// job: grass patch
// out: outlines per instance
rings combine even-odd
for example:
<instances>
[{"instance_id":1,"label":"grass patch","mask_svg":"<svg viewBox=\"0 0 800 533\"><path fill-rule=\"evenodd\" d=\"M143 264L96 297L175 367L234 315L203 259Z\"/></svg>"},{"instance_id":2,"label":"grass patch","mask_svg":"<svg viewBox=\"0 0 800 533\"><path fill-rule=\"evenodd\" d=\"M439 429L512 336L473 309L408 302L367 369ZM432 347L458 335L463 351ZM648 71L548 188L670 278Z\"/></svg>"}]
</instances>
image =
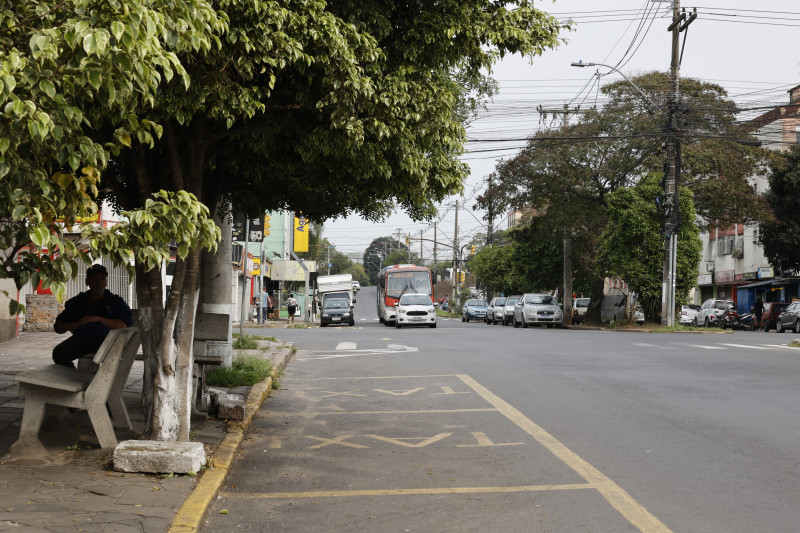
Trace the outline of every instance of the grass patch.
<instances>
[{"instance_id":1,"label":"grass patch","mask_svg":"<svg viewBox=\"0 0 800 533\"><path fill-rule=\"evenodd\" d=\"M256 356L237 356L234 360L231 368L219 367L214 368L206 372L206 381L208 385L228 387L251 386L262 381L268 377L272 369L272 365L269 360Z\"/></svg>"},{"instance_id":2,"label":"grass patch","mask_svg":"<svg viewBox=\"0 0 800 533\"><path fill-rule=\"evenodd\" d=\"M259 349L260 346L258 340L254 336L245 334L246 335L238 336L233 342L233 349L239 349L252 350Z\"/></svg>"},{"instance_id":3,"label":"grass patch","mask_svg":"<svg viewBox=\"0 0 800 533\"><path fill-rule=\"evenodd\" d=\"M448 311L443 311L439 309L436 310L436 314L438 317L455 318L459 318L462 316L459 314L452 313Z\"/></svg>"},{"instance_id":4,"label":"grass patch","mask_svg":"<svg viewBox=\"0 0 800 533\"><path fill-rule=\"evenodd\" d=\"M788 346L793 347L800 348L800 339L795 339L789 343L788 342Z\"/></svg>"}]
</instances>

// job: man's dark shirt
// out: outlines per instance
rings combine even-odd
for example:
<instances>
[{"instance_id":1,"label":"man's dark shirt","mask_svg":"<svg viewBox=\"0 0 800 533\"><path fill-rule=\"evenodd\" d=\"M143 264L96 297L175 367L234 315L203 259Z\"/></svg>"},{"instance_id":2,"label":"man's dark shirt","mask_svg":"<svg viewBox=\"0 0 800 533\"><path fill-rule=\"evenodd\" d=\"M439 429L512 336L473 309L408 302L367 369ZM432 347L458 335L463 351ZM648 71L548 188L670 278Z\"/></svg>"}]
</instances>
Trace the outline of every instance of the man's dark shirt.
<instances>
[{"instance_id":1,"label":"man's dark shirt","mask_svg":"<svg viewBox=\"0 0 800 533\"><path fill-rule=\"evenodd\" d=\"M764 307L763 302L759 301L756 301L754 308L755 316L759 316L763 315L763 311Z\"/></svg>"},{"instance_id":2,"label":"man's dark shirt","mask_svg":"<svg viewBox=\"0 0 800 533\"><path fill-rule=\"evenodd\" d=\"M93 315L111 319L120 319L130 327L133 323L132 313L126 302L120 297L105 289L103 302L94 302L89 299L89 291L83 292L65 302L65 308L58 316L56 321L64 323L79 321L83 316ZM106 337L111 328L98 322L90 322L79 327L73 334L83 336Z\"/></svg>"}]
</instances>

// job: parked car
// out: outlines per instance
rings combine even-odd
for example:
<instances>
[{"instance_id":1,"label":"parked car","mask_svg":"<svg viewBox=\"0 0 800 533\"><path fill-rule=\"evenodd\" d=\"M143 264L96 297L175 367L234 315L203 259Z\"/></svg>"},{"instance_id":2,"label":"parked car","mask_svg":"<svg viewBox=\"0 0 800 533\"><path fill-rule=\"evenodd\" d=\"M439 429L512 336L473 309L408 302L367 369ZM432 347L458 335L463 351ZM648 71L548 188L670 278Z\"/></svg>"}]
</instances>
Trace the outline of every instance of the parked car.
<instances>
[{"instance_id":1,"label":"parked car","mask_svg":"<svg viewBox=\"0 0 800 533\"><path fill-rule=\"evenodd\" d=\"M485 321L488 324L492 324L496 325L498 321L502 321L502 316L503 308L507 297L496 297L492 299L487 308L486 316Z\"/></svg>"},{"instance_id":2,"label":"parked car","mask_svg":"<svg viewBox=\"0 0 800 533\"><path fill-rule=\"evenodd\" d=\"M329 298L324 301L320 318L320 326L325 327L329 325L346 323L353 327L354 319L351 309L350 301L345 298Z\"/></svg>"},{"instance_id":3,"label":"parked car","mask_svg":"<svg viewBox=\"0 0 800 533\"><path fill-rule=\"evenodd\" d=\"M762 322L764 331L767 332L771 329L776 328L778 316L785 310L787 309L790 304L789 302L765 302L762 317ZM755 320L751 323L755 329Z\"/></svg>"},{"instance_id":4,"label":"parked car","mask_svg":"<svg viewBox=\"0 0 800 533\"><path fill-rule=\"evenodd\" d=\"M735 310L736 306L735 302L729 300L712 298L707 300L702 304L695 317L693 323L694 326L702 325L706 327L713 326L717 320L724 315L726 311L732 308Z\"/></svg>"},{"instance_id":5,"label":"parked car","mask_svg":"<svg viewBox=\"0 0 800 533\"><path fill-rule=\"evenodd\" d=\"M514 307L521 297L521 295L515 295L507 297L503 307L503 311L501 317L501 321L503 326L504 326L513 322L514 314Z\"/></svg>"},{"instance_id":6,"label":"parked car","mask_svg":"<svg viewBox=\"0 0 800 533\"><path fill-rule=\"evenodd\" d=\"M513 324L515 328L522 324L522 328L527 328L529 324L546 324L549 329L552 325L563 326L563 312L558 302L552 295L544 293L525 293L514 306Z\"/></svg>"},{"instance_id":7,"label":"parked car","mask_svg":"<svg viewBox=\"0 0 800 533\"><path fill-rule=\"evenodd\" d=\"M800 302L795 301L788 305L778 316L776 322L776 331L779 333L790 330L796 333L800 334Z\"/></svg>"},{"instance_id":8,"label":"parked car","mask_svg":"<svg viewBox=\"0 0 800 533\"><path fill-rule=\"evenodd\" d=\"M696 304L683 304L678 314L679 324L690 325L695 324L694 320L701 306Z\"/></svg>"},{"instance_id":9,"label":"parked car","mask_svg":"<svg viewBox=\"0 0 800 533\"><path fill-rule=\"evenodd\" d=\"M462 322L468 322L472 319L481 320L485 320L488 306L486 301L481 299L471 299L466 302L462 309Z\"/></svg>"},{"instance_id":10,"label":"parked car","mask_svg":"<svg viewBox=\"0 0 800 533\"><path fill-rule=\"evenodd\" d=\"M401 295L397 308L396 328L398 329L404 326L418 325L436 328L436 308L431 297L424 294L409 293Z\"/></svg>"},{"instance_id":11,"label":"parked car","mask_svg":"<svg viewBox=\"0 0 800 533\"><path fill-rule=\"evenodd\" d=\"M576 298L573 303L573 317L572 321L576 324L580 324L587 311L588 307L590 303L590 298Z\"/></svg>"}]
</instances>

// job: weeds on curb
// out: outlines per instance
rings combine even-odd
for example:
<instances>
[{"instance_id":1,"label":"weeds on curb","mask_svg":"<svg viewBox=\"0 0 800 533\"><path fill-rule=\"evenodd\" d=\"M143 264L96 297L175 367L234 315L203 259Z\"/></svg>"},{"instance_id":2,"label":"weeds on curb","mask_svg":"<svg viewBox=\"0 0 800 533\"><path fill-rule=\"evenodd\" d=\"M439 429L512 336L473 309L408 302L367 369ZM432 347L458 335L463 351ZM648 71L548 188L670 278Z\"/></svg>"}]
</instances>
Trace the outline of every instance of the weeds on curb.
<instances>
[{"instance_id":1,"label":"weeds on curb","mask_svg":"<svg viewBox=\"0 0 800 533\"><path fill-rule=\"evenodd\" d=\"M206 373L206 380L208 385L228 387L251 386L262 381L267 378L272 370L272 365L270 361L261 357L248 355L249 356L237 356L233 361L232 367L228 368L224 367L217 367L210 370Z\"/></svg>"},{"instance_id":2,"label":"weeds on curb","mask_svg":"<svg viewBox=\"0 0 800 533\"><path fill-rule=\"evenodd\" d=\"M233 342L233 349L239 349L252 350L259 349L260 345L257 339L250 335L244 334L246 335L238 336Z\"/></svg>"}]
</instances>

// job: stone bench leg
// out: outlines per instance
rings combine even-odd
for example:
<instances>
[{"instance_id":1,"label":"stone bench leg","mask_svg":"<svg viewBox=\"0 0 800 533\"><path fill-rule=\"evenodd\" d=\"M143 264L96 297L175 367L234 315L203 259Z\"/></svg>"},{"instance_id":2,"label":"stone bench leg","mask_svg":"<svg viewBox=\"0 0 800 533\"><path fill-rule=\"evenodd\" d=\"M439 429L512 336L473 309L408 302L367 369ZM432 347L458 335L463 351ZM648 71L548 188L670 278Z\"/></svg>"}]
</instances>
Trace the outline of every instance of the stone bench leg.
<instances>
[{"instance_id":1,"label":"stone bench leg","mask_svg":"<svg viewBox=\"0 0 800 533\"><path fill-rule=\"evenodd\" d=\"M108 408L110 412L114 427L119 429L122 428L126 428L133 431L133 428L128 413L121 395L113 395L108 398Z\"/></svg>"},{"instance_id":2,"label":"stone bench leg","mask_svg":"<svg viewBox=\"0 0 800 533\"><path fill-rule=\"evenodd\" d=\"M45 416L47 404L42 401L26 398L21 425L19 439L11 446L10 455L17 457L29 457L34 456L41 457L45 457L47 453L45 448L39 439L38 434Z\"/></svg>"},{"instance_id":3,"label":"stone bench leg","mask_svg":"<svg viewBox=\"0 0 800 533\"><path fill-rule=\"evenodd\" d=\"M112 423L107 410L105 403L98 405L89 405L87 411L91 420L92 426L98 439L100 445L102 449L114 448L118 442L115 435Z\"/></svg>"}]
</instances>

